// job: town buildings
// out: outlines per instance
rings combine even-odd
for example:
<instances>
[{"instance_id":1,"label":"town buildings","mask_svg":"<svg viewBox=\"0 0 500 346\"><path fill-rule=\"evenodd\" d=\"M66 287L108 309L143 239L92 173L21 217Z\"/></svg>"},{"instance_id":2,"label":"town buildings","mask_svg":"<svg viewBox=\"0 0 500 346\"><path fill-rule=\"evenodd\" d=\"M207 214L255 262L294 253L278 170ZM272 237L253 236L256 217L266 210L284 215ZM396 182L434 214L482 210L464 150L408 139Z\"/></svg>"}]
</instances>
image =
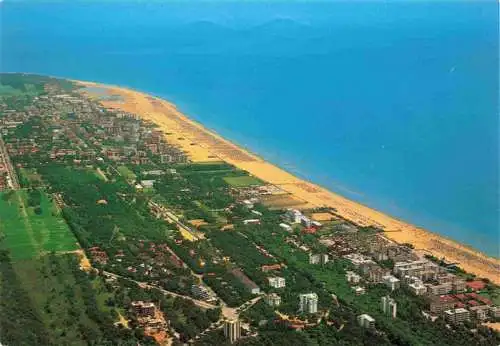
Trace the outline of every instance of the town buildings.
<instances>
[{"instance_id":1,"label":"town buildings","mask_svg":"<svg viewBox=\"0 0 500 346\"><path fill-rule=\"evenodd\" d=\"M315 293L310 293L306 294L300 294L299 297L299 311L302 312L311 314L317 312L318 298L317 294Z\"/></svg>"}]
</instances>

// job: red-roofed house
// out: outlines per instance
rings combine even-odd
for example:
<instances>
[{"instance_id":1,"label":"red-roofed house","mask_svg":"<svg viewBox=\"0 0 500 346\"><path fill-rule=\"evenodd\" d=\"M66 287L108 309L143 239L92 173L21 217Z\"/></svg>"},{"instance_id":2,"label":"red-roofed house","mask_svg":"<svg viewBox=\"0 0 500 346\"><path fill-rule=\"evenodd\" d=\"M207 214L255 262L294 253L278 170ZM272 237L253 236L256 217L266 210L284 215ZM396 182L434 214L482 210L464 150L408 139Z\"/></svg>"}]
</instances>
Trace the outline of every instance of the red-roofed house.
<instances>
[{"instance_id":1,"label":"red-roofed house","mask_svg":"<svg viewBox=\"0 0 500 346\"><path fill-rule=\"evenodd\" d=\"M477 301L473 300L471 300L466 303L471 306L476 306L480 305Z\"/></svg>"}]
</instances>

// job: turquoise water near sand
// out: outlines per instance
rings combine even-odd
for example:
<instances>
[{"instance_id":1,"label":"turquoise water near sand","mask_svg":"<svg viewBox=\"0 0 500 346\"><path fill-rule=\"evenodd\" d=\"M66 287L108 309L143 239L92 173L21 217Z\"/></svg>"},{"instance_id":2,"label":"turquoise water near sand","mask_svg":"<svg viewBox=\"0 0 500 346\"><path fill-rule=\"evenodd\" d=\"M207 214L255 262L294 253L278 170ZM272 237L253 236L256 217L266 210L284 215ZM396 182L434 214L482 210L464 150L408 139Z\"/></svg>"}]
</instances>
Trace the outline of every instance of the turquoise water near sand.
<instances>
[{"instance_id":1,"label":"turquoise water near sand","mask_svg":"<svg viewBox=\"0 0 500 346\"><path fill-rule=\"evenodd\" d=\"M223 135L296 174L377 209L497 256L499 252L498 87L498 11L496 2L428 1L275 2L271 3L195 2L65 2L53 3L5 0L0 6L0 70L4 72L32 72L127 86L167 98L178 105L183 112Z\"/></svg>"}]
</instances>

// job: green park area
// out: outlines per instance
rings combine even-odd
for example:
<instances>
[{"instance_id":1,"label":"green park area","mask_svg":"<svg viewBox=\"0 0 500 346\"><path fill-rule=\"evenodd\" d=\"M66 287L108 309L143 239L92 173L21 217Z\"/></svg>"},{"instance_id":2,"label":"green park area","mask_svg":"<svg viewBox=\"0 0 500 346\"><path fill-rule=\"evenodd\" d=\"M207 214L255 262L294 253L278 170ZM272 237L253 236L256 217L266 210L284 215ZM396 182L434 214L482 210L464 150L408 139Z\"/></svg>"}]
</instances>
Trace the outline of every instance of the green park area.
<instances>
[{"instance_id":1,"label":"green park area","mask_svg":"<svg viewBox=\"0 0 500 346\"><path fill-rule=\"evenodd\" d=\"M126 166L122 165L120 166L118 166L117 169L121 176L122 176L127 180L135 180L136 178L136 177L135 173Z\"/></svg>"},{"instance_id":2,"label":"green park area","mask_svg":"<svg viewBox=\"0 0 500 346\"><path fill-rule=\"evenodd\" d=\"M62 217L58 209L45 193L39 190L20 190L16 191L4 192L0 194L0 232L5 239L4 246L10 250L11 256L14 260L19 260L33 258L43 253L54 251L56 252L71 251L78 249L77 241Z\"/></svg>"},{"instance_id":3,"label":"green park area","mask_svg":"<svg viewBox=\"0 0 500 346\"><path fill-rule=\"evenodd\" d=\"M225 182L233 187L240 187L259 186L263 184L263 182L262 181L254 177L250 176L238 176L236 177L224 177Z\"/></svg>"}]
</instances>

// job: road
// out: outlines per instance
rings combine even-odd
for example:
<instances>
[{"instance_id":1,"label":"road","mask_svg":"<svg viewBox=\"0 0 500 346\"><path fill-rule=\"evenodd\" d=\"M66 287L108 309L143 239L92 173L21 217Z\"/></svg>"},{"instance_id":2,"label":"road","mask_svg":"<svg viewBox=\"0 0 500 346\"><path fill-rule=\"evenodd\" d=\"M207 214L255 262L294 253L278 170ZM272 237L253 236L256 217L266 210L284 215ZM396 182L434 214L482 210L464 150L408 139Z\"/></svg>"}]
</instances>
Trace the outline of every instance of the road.
<instances>
[{"instance_id":1,"label":"road","mask_svg":"<svg viewBox=\"0 0 500 346\"><path fill-rule=\"evenodd\" d=\"M196 305L202 308L206 309L210 309L217 308L218 306L202 301L193 298L188 296L183 295L173 292L165 290L158 286L149 284L145 282L140 282L124 276L106 271L101 271L105 276L113 278L118 279L118 278L130 281L135 283L142 288L156 289L163 293L163 294L190 300Z\"/></svg>"},{"instance_id":2,"label":"road","mask_svg":"<svg viewBox=\"0 0 500 346\"><path fill-rule=\"evenodd\" d=\"M249 309L259 301L262 299L263 295L260 295L244 303L237 308L233 308L225 307L222 309L223 317L217 321L213 323L207 328L198 334L194 339L198 339L204 335L208 332L221 328L223 325L224 319L235 320L239 318L239 314Z\"/></svg>"},{"instance_id":3,"label":"road","mask_svg":"<svg viewBox=\"0 0 500 346\"><path fill-rule=\"evenodd\" d=\"M189 233L195 238L198 239L198 237L196 236L194 231L188 226L182 223L179 219L172 211L167 208L152 201L150 201L150 204L159 209L162 211L165 219L166 220L172 223L175 223L178 227L183 229Z\"/></svg>"},{"instance_id":4,"label":"road","mask_svg":"<svg viewBox=\"0 0 500 346\"><path fill-rule=\"evenodd\" d=\"M0 160L4 165L7 169L8 175L8 182L10 182L11 186L11 188L16 190L20 188L20 186L15 171L12 166L6 147L0 135Z\"/></svg>"}]
</instances>

